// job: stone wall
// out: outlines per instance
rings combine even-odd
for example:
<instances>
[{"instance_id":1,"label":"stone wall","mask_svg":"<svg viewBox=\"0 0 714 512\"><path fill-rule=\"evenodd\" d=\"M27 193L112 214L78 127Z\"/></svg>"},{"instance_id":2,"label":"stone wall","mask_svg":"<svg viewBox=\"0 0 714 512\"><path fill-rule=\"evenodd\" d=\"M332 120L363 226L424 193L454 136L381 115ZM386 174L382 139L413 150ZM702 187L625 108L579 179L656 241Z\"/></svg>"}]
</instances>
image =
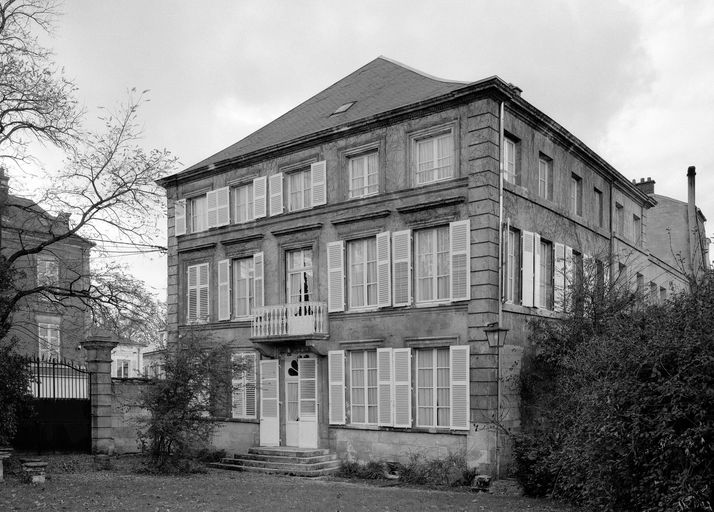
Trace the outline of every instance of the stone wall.
<instances>
[{"instance_id":1,"label":"stone wall","mask_svg":"<svg viewBox=\"0 0 714 512\"><path fill-rule=\"evenodd\" d=\"M148 416L148 410L142 408L138 405L141 393L144 388L151 385L150 381L138 378L126 379L112 378L112 429L114 441L114 454L135 453L141 451L141 445L138 440L137 434L139 426L138 420Z\"/></svg>"}]
</instances>

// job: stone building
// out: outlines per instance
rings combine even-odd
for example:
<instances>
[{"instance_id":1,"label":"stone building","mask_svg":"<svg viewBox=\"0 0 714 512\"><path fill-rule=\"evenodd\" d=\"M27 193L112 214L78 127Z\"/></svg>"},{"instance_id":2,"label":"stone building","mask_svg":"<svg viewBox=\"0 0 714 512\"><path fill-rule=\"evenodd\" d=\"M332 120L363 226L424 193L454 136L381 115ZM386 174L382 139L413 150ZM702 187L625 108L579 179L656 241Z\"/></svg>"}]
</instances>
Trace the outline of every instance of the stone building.
<instances>
[{"instance_id":1,"label":"stone building","mask_svg":"<svg viewBox=\"0 0 714 512\"><path fill-rule=\"evenodd\" d=\"M234 453L258 444L328 448L344 458L403 460L416 451L430 457L462 452L471 465L493 472L505 459L497 425L518 427L517 400L507 376L516 372L527 340L527 321L534 317L557 317L563 309L568 289L588 267L602 278L640 288L683 288L687 282L675 266L649 255L648 212L657 202L564 128L522 98L520 89L496 77L468 83L436 79L381 56L232 146L160 182L168 194L168 342L192 328L230 345L234 357L253 362L253 368L231 377L238 385L231 404L218 405L215 414L225 420L214 443ZM506 332L505 344L488 337Z\"/></svg>"}]
</instances>

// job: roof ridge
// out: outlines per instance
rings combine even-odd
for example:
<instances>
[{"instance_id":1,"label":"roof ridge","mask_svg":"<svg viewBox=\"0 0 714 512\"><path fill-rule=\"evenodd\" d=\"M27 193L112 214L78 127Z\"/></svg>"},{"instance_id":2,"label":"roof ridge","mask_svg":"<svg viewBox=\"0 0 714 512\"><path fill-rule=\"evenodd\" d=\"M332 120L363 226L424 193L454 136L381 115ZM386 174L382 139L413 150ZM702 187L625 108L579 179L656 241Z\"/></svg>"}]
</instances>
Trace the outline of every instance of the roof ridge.
<instances>
[{"instance_id":1,"label":"roof ridge","mask_svg":"<svg viewBox=\"0 0 714 512\"><path fill-rule=\"evenodd\" d=\"M434 76L422 71L407 65L394 59L387 57L383 55L379 55L378 59L382 59L387 61L395 65L399 66L412 72L420 75L426 78L437 81L442 82L454 84L460 84L467 85L473 82L463 81L451 80Z\"/></svg>"}]
</instances>

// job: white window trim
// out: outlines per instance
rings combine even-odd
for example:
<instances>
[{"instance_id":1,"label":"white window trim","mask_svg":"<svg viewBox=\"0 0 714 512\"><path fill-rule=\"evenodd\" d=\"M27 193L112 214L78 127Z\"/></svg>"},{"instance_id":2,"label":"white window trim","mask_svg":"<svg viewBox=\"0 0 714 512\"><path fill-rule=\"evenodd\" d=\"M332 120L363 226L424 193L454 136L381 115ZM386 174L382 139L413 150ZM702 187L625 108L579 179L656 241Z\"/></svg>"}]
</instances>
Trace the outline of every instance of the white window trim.
<instances>
[{"instance_id":1,"label":"white window trim","mask_svg":"<svg viewBox=\"0 0 714 512\"><path fill-rule=\"evenodd\" d=\"M445 228L451 237L449 225L445 225L415 231L413 237L414 285L414 302L417 307L432 306L451 302L451 276L452 272L451 249L451 241L449 237L448 249L446 253L449 266L449 273L445 275L440 276L436 273L438 269L438 254L437 244L438 242L437 229ZM418 273L419 268L417 246L418 240L423 233L429 231L433 232L434 238L434 247L432 267L433 274L430 278L433 287L434 299L419 299L421 290L420 285L420 277ZM438 290L438 277L445 277L449 285L449 292L445 298L437 298Z\"/></svg>"},{"instance_id":2,"label":"white window trim","mask_svg":"<svg viewBox=\"0 0 714 512\"><path fill-rule=\"evenodd\" d=\"M61 322L60 318L54 317L37 317L38 331L38 353L40 357L44 357L48 359L53 358L59 358L61 355ZM50 334L51 331L56 333L56 345L52 345L52 340ZM42 329L46 329L48 338L45 340L40 334ZM44 344L48 345L47 347L43 347Z\"/></svg>"},{"instance_id":3,"label":"white window trim","mask_svg":"<svg viewBox=\"0 0 714 512\"><path fill-rule=\"evenodd\" d=\"M255 220L255 194L253 181L235 187L233 191L234 207L234 217L233 222L236 224L244 224ZM242 192L245 192L248 200L244 203L240 203L239 200ZM239 220L241 216L239 213L242 209L246 220Z\"/></svg>"},{"instance_id":4,"label":"white window trim","mask_svg":"<svg viewBox=\"0 0 714 512\"><path fill-rule=\"evenodd\" d=\"M379 177L380 173L379 164L379 153L376 148L365 151L361 153L353 154L347 156L348 164L348 199L354 199L374 196L379 194L379 189L380 181ZM361 176L362 182L362 186L360 189L364 191L369 187L368 183L368 179L370 175L367 164L368 160L372 155L375 159L376 163L376 169L374 173L377 177L376 190L370 193L363 193L357 194L353 192L352 186L354 178L353 173L353 163L360 159L365 159L365 173Z\"/></svg>"},{"instance_id":5,"label":"white window trim","mask_svg":"<svg viewBox=\"0 0 714 512\"><path fill-rule=\"evenodd\" d=\"M434 348L417 349L414 354L415 360L413 367L416 386L415 387L415 397L416 408L415 425L419 428L451 428L451 396L449 397L448 412L448 421L446 425L438 425L438 409L437 405L438 389L438 350L446 350L448 354L449 350L448 347L438 347ZM419 353L431 351L432 355L432 365L430 369L432 374L432 384L431 388L433 401L431 405L426 407L419 405L419 396L420 389L424 386L420 386L419 369ZM433 424L419 424L419 410L426 408L432 409L433 419ZM450 356L448 360L449 377L447 385L451 394L450 384L452 379L451 372L452 372Z\"/></svg>"},{"instance_id":6,"label":"white window trim","mask_svg":"<svg viewBox=\"0 0 714 512\"><path fill-rule=\"evenodd\" d=\"M352 297L353 277L352 273L353 263L351 253L351 247L355 244L359 243L364 244L364 256L363 261L359 262L363 267L363 280L360 284L363 289L362 298L365 304L361 306L353 306L352 301L347 300L348 311L361 311L378 309L379 300L378 285L379 287L378 268L378 262L376 242L376 237L365 238L348 241L346 245L347 250L346 253L347 259L346 264L347 270L346 274L347 280L347 296L350 300ZM373 262L375 268L374 283L367 282L367 268L370 262L367 258L367 252L366 247L370 240L374 240L375 250L374 248L375 258ZM373 284L375 288L375 304L368 304L368 297L367 288L369 284Z\"/></svg>"},{"instance_id":7,"label":"white window trim","mask_svg":"<svg viewBox=\"0 0 714 512\"><path fill-rule=\"evenodd\" d=\"M377 361L376 350L358 350L349 352L349 367L350 385L349 389L350 405L350 424L359 425L377 425L379 419L378 410L374 422L369 422L369 382L368 378L369 370L367 352L375 352L375 362L374 371L377 372ZM363 394L364 401L361 407L364 408L365 421L361 422L354 421L354 394L353 371L354 369L352 365L354 355L358 353L361 354L364 366L360 369L363 375L364 380L364 384L361 390ZM378 409L378 391L379 385L377 375L377 381L374 387L377 394L376 400L373 406Z\"/></svg>"},{"instance_id":8,"label":"white window trim","mask_svg":"<svg viewBox=\"0 0 714 512\"><path fill-rule=\"evenodd\" d=\"M412 186L417 187L427 186L432 184L450 180L458 177L458 146L456 126L456 121L448 124L434 127L410 134L410 157L411 173ZM441 137L448 134L452 137L452 152L451 175L443 178L439 178L421 183L417 181L418 167L418 143L424 141Z\"/></svg>"}]
</instances>

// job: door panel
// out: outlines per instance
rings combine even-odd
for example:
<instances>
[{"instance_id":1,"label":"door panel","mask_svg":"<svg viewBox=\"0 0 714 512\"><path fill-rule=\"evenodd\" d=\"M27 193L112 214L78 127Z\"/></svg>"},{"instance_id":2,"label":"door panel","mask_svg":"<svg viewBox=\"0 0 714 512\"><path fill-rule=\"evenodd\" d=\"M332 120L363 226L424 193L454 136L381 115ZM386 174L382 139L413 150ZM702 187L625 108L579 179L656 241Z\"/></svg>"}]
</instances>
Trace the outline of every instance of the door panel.
<instances>
[{"instance_id":1,"label":"door panel","mask_svg":"<svg viewBox=\"0 0 714 512\"><path fill-rule=\"evenodd\" d=\"M318 394L317 385L317 359L313 358L298 359L299 373L298 381L299 383L298 393L299 397L299 446L307 448L317 448L318 441L317 437L318 425L318 405L317 398Z\"/></svg>"},{"instance_id":2,"label":"door panel","mask_svg":"<svg viewBox=\"0 0 714 512\"><path fill-rule=\"evenodd\" d=\"M261 400L260 423L260 442L261 446L279 446L279 428L280 424L278 394L279 378L279 369L278 360L262 360L260 363L260 382Z\"/></svg>"}]
</instances>

